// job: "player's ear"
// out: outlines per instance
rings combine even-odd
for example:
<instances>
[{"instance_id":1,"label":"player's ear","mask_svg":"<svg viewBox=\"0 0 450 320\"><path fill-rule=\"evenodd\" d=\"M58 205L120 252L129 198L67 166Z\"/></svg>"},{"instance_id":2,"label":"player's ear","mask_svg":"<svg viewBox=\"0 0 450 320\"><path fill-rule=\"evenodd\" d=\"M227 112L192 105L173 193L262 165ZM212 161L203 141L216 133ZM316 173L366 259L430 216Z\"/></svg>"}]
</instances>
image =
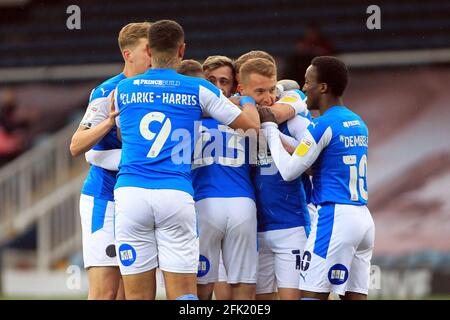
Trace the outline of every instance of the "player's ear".
<instances>
[{"instance_id":1,"label":"player's ear","mask_svg":"<svg viewBox=\"0 0 450 320\"><path fill-rule=\"evenodd\" d=\"M328 87L327 83L320 83L320 87L319 89L321 94L326 94L328 91Z\"/></svg>"},{"instance_id":2,"label":"player's ear","mask_svg":"<svg viewBox=\"0 0 450 320\"><path fill-rule=\"evenodd\" d=\"M236 87L236 92L237 92L241 95L243 95L243 91L242 87L240 83L238 83Z\"/></svg>"},{"instance_id":3,"label":"player's ear","mask_svg":"<svg viewBox=\"0 0 450 320\"><path fill-rule=\"evenodd\" d=\"M124 49L122 52L123 59L128 62L130 62L131 55L131 51L128 49Z\"/></svg>"},{"instance_id":4,"label":"player's ear","mask_svg":"<svg viewBox=\"0 0 450 320\"><path fill-rule=\"evenodd\" d=\"M146 50L147 54L151 57L151 53L149 43L147 43L146 46Z\"/></svg>"},{"instance_id":5,"label":"player's ear","mask_svg":"<svg viewBox=\"0 0 450 320\"><path fill-rule=\"evenodd\" d=\"M183 59L185 51L186 45L185 43L184 43L180 45L178 52L178 57L181 59Z\"/></svg>"}]
</instances>

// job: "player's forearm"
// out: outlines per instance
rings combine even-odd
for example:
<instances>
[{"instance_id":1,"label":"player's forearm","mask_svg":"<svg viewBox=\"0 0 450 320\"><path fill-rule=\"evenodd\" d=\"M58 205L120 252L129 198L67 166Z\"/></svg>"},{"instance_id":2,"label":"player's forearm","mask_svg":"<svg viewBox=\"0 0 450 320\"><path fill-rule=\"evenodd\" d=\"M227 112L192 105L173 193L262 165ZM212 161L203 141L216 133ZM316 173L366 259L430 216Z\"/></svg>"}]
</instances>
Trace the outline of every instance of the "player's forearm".
<instances>
[{"instance_id":1,"label":"player's forearm","mask_svg":"<svg viewBox=\"0 0 450 320\"><path fill-rule=\"evenodd\" d=\"M296 114L303 113L307 108L306 104L304 100L305 98L303 93L299 90L289 90L282 93L279 100L275 104L271 106L271 108L275 116L275 118L278 124L282 123L290 119L294 118Z\"/></svg>"},{"instance_id":2,"label":"player's forearm","mask_svg":"<svg viewBox=\"0 0 450 320\"><path fill-rule=\"evenodd\" d=\"M246 129L250 129L259 130L260 126L260 120L258 112L255 106L248 105L244 105L243 107L242 114L243 114L247 117L249 124L248 128Z\"/></svg>"},{"instance_id":3,"label":"player's forearm","mask_svg":"<svg viewBox=\"0 0 450 320\"><path fill-rule=\"evenodd\" d=\"M280 137L280 132L273 123L264 123L263 127L269 146L271 152L272 158L280 173L284 181L291 181L297 178L304 172L308 169L308 165L302 161L298 161L299 157L292 156L285 150L282 144Z\"/></svg>"},{"instance_id":4,"label":"player's forearm","mask_svg":"<svg viewBox=\"0 0 450 320\"><path fill-rule=\"evenodd\" d=\"M291 106L287 104L283 103L276 103L271 106L271 109L273 113L278 124L282 123L294 117L295 115L295 109Z\"/></svg>"},{"instance_id":5,"label":"player's forearm","mask_svg":"<svg viewBox=\"0 0 450 320\"><path fill-rule=\"evenodd\" d=\"M110 131L113 125L109 119L106 119L93 128L87 129L79 128L75 133L72 138L70 146L70 152L74 157L86 152L92 148L101 139Z\"/></svg>"},{"instance_id":6,"label":"player's forearm","mask_svg":"<svg viewBox=\"0 0 450 320\"><path fill-rule=\"evenodd\" d=\"M242 111L239 115L234 121L229 124L229 127L236 130L239 129L246 131L250 129L259 130L260 126L260 121L259 114L256 108L254 100L251 98L245 96L240 98L240 104L242 107Z\"/></svg>"}]
</instances>

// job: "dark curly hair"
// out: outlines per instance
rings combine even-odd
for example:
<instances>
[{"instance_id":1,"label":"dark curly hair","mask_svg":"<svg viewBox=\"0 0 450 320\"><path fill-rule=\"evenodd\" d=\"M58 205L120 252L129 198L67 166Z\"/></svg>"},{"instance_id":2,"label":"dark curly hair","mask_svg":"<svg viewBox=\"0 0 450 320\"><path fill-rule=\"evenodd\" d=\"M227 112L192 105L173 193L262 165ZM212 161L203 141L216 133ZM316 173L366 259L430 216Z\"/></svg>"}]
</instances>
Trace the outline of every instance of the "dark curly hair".
<instances>
[{"instance_id":1,"label":"dark curly hair","mask_svg":"<svg viewBox=\"0 0 450 320\"><path fill-rule=\"evenodd\" d=\"M348 70L346 66L342 61L335 57L329 56L320 56L314 58L310 63L316 68L318 81L320 83L326 83L330 89L331 93L337 97L342 96L346 88L348 81Z\"/></svg>"}]
</instances>

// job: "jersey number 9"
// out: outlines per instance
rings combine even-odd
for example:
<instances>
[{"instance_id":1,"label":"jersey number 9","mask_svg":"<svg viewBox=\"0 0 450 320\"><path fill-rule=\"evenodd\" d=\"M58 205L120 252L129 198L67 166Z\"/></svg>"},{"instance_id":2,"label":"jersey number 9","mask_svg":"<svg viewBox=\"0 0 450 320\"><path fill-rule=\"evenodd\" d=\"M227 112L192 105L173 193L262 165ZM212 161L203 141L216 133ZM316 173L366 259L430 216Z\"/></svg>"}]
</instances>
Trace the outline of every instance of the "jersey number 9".
<instances>
[{"instance_id":1,"label":"jersey number 9","mask_svg":"<svg viewBox=\"0 0 450 320\"><path fill-rule=\"evenodd\" d=\"M154 158L158 156L163 146L170 134L172 126L170 119L166 117L166 115L160 112L150 112L144 116L140 122L140 133L145 139L150 141L154 140L154 141L147 155L148 158ZM150 124L155 121L163 124L161 129L159 133L155 133L150 130Z\"/></svg>"}]
</instances>

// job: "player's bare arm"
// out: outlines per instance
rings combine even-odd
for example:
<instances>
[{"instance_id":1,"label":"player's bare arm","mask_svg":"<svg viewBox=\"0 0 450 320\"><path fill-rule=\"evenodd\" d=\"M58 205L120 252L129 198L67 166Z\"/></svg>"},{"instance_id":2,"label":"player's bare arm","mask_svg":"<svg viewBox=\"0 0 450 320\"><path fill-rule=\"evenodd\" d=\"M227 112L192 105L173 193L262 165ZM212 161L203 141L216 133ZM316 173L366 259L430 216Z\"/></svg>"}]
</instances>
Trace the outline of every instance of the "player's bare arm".
<instances>
[{"instance_id":1,"label":"player's bare arm","mask_svg":"<svg viewBox=\"0 0 450 320\"><path fill-rule=\"evenodd\" d=\"M118 114L114 107L114 92L111 96L110 105L110 112L109 117L104 120L94 127L90 128L84 125L80 125L74 134L71 141L70 148L71 153L74 157L79 155L90 150L100 140L114 127L115 123L115 119Z\"/></svg>"},{"instance_id":2,"label":"player's bare arm","mask_svg":"<svg viewBox=\"0 0 450 320\"><path fill-rule=\"evenodd\" d=\"M306 104L303 100L299 93L291 89L281 93L280 99L274 103L271 107L275 116L276 121L277 125L293 118L296 114L304 112L307 108Z\"/></svg>"},{"instance_id":3,"label":"player's bare arm","mask_svg":"<svg viewBox=\"0 0 450 320\"><path fill-rule=\"evenodd\" d=\"M284 122L294 117L295 115L295 111L290 105L282 103L276 102L271 107L273 110L273 115L274 113L276 123L279 124Z\"/></svg>"},{"instance_id":4,"label":"player's bare arm","mask_svg":"<svg viewBox=\"0 0 450 320\"><path fill-rule=\"evenodd\" d=\"M260 126L260 122L259 115L254 103L254 100L245 96L240 98L240 103L242 107L242 111L238 117L232 122L228 125L233 129L241 129L245 131L250 129L259 130Z\"/></svg>"}]
</instances>

